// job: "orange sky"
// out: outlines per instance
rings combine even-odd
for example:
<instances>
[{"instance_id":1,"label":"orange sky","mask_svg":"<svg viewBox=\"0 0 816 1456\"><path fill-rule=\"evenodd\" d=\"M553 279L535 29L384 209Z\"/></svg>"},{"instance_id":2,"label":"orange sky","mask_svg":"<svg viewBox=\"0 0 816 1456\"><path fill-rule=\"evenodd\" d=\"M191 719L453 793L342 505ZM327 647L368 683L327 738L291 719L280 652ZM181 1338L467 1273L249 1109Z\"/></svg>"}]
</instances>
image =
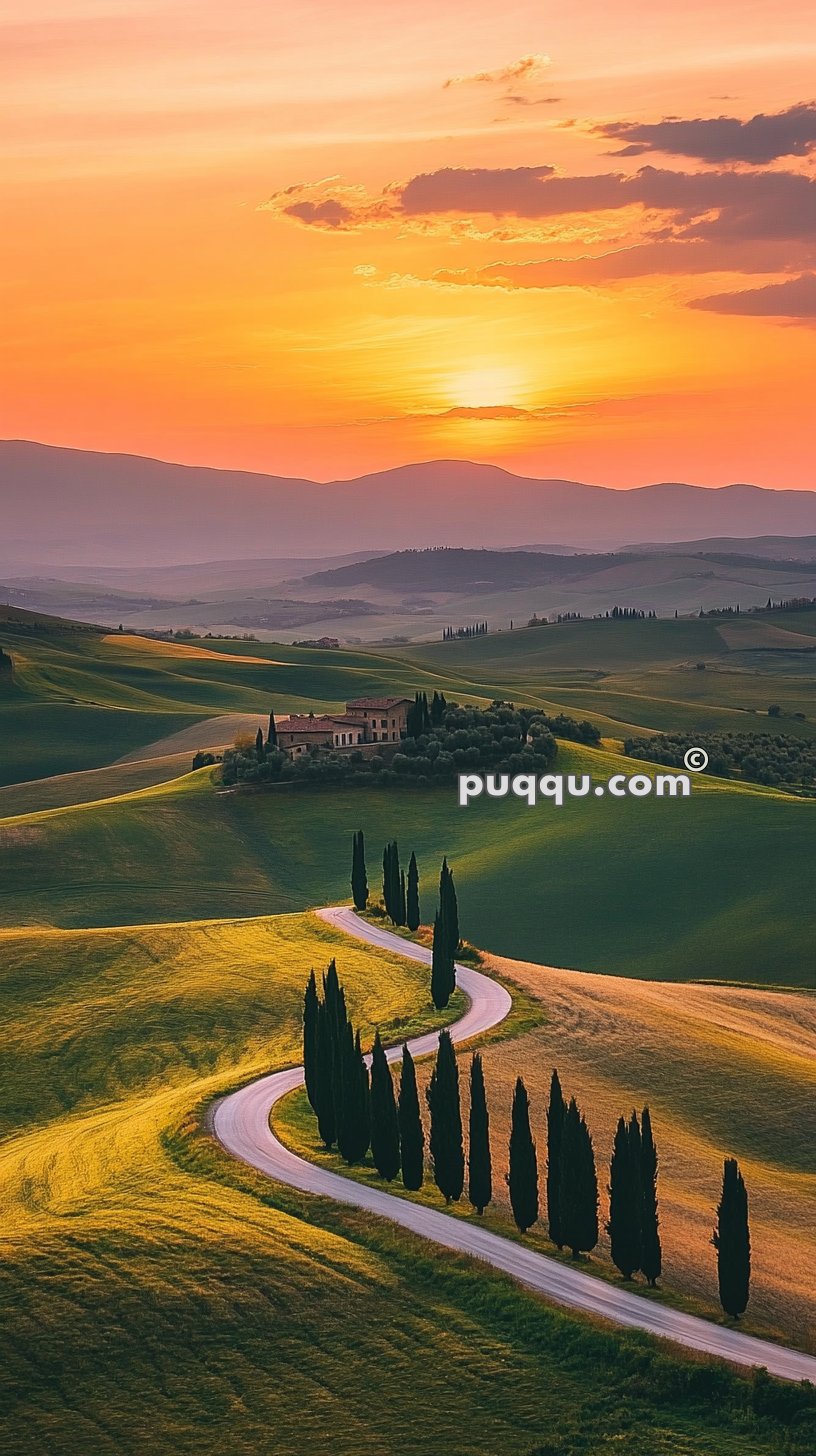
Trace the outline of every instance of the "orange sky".
<instances>
[{"instance_id":1,"label":"orange sky","mask_svg":"<svg viewBox=\"0 0 816 1456\"><path fill-rule=\"evenodd\" d=\"M588 1L579 6L422 0L216 4L210 0L39 0L0 15L2 216L0 220L0 434L326 479L438 456L492 460L522 472L626 485L667 478L816 488L811 407L816 356L816 108L812 107L816 28L812 2Z\"/></svg>"}]
</instances>

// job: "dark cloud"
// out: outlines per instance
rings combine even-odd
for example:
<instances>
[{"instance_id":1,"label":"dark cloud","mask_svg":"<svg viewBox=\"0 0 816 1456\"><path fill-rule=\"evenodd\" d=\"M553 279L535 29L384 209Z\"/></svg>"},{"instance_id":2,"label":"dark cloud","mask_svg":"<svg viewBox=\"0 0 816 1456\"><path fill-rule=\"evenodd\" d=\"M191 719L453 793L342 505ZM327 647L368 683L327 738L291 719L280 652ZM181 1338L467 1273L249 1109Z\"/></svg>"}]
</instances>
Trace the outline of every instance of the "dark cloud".
<instances>
[{"instance_id":1,"label":"dark cloud","mask_svg":"<svg viewBox=\"0 0 816 1456\"><path fill-rule=\"evenodd\" d=\"M615 122L596 127L596 134L624 145L613 154L624 158L654 152L689 157L716 164L734 162L762 165L781 158L807 156L816 146L816 102L797 104L779 113L768 114L760 113L745 121L727 115L709 119L685 119L670 117L655 123Z\"/></svg>"},{"instance_id":2,"label":"dark cloud","mask_svg":"<svg viewBox=\"0 0 816 1456\"><path fill-rule=\"evenodd\" d=\"M762 317L774 317L787 319L816 320L816 273L811 273L779 283L771 284L758 288L714 295L696 300L690 305L694 308L724 314Z\"/></svg>"},{"instance_id":3,"label":"dark cloud","mask_svg":"<svg viewBox=\"0 0 816 1456\"><path fill-rule=\"evenodd\" d=\"M647 210L667 213L673 218L676 236L709 240L812 239L816 233L816 181L799 174L722 172L683 173L646 167L631 177L615 173L572 177L556 176L552 167L524 167L509 169L444 169L415 177L398 192L400 211L411 217L452 213L480 213L534 220L638 206Z\"/></svg>"},{"instance_id":4,"label":"dark cloud","mask_svg":"<svg viewBox=\"0 0 816 1456\"><path fill-rule=\"evenodd\" d=\"M304 200L290 203L282 207L281 211L286 215L313 226L336 230L347 228L354 220L354 212L335 198L326 198L321 200Z\"/></svg>"},{"instance_id":5,"label":"dark cloud","mask_svg":"<svg viewBox=\"0 0 816 1456\"><path fill-rule=\"evenodd\" d=\"M449 287L460 286L542 290L565 287L589 287L655 276L685 276L709 273L763 273L800 270L811 265L816 257L816 248L808 246L788 247L786 260L780 260L777 243L740 244L677 239L669 237L593 255L493 263L474 270L438 270L426 282Z\"/></svg>"},{"instance_id":6,"label":"dark cloud","mask_svg":"<svg viewBox=\"0 0 816 1456\"><path fill-rule=\"evenodd\" d=\"M392 184L373 198L362 189L335 182L296 185L277 193L261 206L312 227L344 231L409 223L418 228L439 227L439 219L468 219L484 216L534 223L547 220L634 208L660 217L660 233L653 222L649 229L650 240L671 239L725 244L776 243L811 245L816 237L816 178L790 172L725 170L691 173L646 167L631 175L604 173L586 176L560 176L551 165L509 168L447 168L415 176L406 183Z\"/></svg>"},{"instance_id":7,"label":"dark cloud","mask_svg":"<svg viewBox=\"0 0 816 1456\"><path fill-rule=\"evenodd\" d=\"M553 178L555 169L550 165L533 167L485 169L444 168L432 173L420 174L413 178L400 190L400 206L403 213L411 216L452 213L488 213L530 217L541 216L542 199L541 184L546 178Z\"/></svg>"}]
</instances>

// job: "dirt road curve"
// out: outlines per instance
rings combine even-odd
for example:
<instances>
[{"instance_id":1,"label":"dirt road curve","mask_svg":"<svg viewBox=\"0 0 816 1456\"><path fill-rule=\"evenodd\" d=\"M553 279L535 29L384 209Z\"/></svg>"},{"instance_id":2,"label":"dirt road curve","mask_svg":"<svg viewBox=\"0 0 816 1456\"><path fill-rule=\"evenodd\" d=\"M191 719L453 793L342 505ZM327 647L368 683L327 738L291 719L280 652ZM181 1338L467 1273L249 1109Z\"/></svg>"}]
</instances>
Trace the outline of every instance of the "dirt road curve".
<instances>
[{"instance_id":1,"label":"dirt road curve","mask_svg":"<svg viewBox=\"0 0 816 1456\"><path fill-rule=\"evenodd\" d=\"M230 1154L282 1183L375 1213L437 1244L487 1262L529 1288L566 1307L596 1315L623 1326L634 1327L701 1352L745 1366L763 1366L780 1378L816 1382L816 1358L665 1307L487 1230L474 1219L465 1221L395 1196L383 1189L365 1186L307 1162L285 1148L273 1134L268 1121L273 1104L304 1081L301 1067L265 1076L223 1099L215 1108L212 1123L216 1137ZM507 1016L512 1003L506 989L483 974L460 964L456 980L471 1002L466 1014L450 1028L453 1038L461 1043L498 1024ZM364 941L429 964L430 951L360 919L349 908L331 908L317 912L324 921ZM435 1050L438 1037L433 1033L409 1042L414 1057ZM390 1061L401 1056L399 1047L388 1052Z\"/></svg>"}]
</instances>

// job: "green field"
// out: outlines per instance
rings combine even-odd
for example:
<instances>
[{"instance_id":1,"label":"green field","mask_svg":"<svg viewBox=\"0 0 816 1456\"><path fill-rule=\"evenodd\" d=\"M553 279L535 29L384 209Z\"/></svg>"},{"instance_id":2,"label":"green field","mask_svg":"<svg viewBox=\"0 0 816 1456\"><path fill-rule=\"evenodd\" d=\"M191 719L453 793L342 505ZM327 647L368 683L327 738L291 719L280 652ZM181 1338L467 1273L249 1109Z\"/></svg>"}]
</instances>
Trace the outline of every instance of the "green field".
<instances>
[{"instance_id":1,"label":"green field","mask_svg":"<svg viewBox=\"0 0 816 1456\"><path fill-rule=\"evenodd\" d=\"M0 924L113 925L192 917L279 913L347 897L351 831L361 825L367 836L373 885L382 844L397 833L405 853L415 848L424 880L426 915L431 915L431 880L444 852L455 865L463 916L470 938L484 948L521 959L661 979L722 979L816 986L812 948L813 919L809 891L813 804L742 786L698 779L688 800L586 798L557 808L545 803L531 808L517 800L477 800L466 810L457 807L453 788L352 788L330 791L282 786L260 793L217 793L208 769L175 781L112 799L0 821ZM621 766L614 755L561 744L558 768L603 778Z\"/></svg>"},{"instance_id":2,"label":"green field","mask_svg":"<svg viewBox=\"0 0 816 1456\"><path fill-rule=\"evenodd\" d=\"M440 689L465 702L503 697L593 717L609 742L602 751L561 743L557 769L604 778L627 765L612 747L629 732L743 725L752 731L812 734L812 645L799 622L750 622L753 643L711 621L571 624L449 644L328 652L256 643L145 644L0 609L0 643L14 658L13 680L0 676L0 1283L3 1456L117 1456L336 1452L346 1456L773 1456L810 1456L814 1435L800 1396L673 1353L638 1335L603 1330L550 1308L496 1276L353 1212L290 1194L221 1154L207 1133L206 1107L219 1092L299 1056L300 997L306 974L335 954L366 1037L378 1022L391 1039L433 1022L423 968L348 941L302 912L348 896L351 830L365 829L373 889L383 842L394 835L419 857L423 914L431 918L439 861L446 852L455 866L463 929L474 945L538 964L515 972L542 1003L547 1025L518 1045L544 1067L582 1055L569 1007L556 1012L547 964L602 972L611 995L623 996L608 973L642 978L643 1023L634 1050L672 1045L672 1006L657 1029L649 981L727 980L776 986L815 986L810 878L815 804L771 791L700 778L689 800L586 799L558 808L484 799L461 811L451 787L275 787L263 792L221 792L211 769L188 773L193 746L210 746L215 718L341 705L351 695ZM608 1097L618 1099L632 1064L624 1039ZM497 1075L512 1076L511 1044L493 1052ZM749 1108L737 1143L750 1157L754 1122ZM162 744L183 731L186 752L162 757ZM806 718L766 717L770 701ZM776 1092L761 1064L756 1097Z\"/></svg>"},{"instance_id":3,"label":"green field","mask_svg":"<svg viewBox=\"0 0 816 1456\"><path fill-rule=\"evenodd\" d=\"M272 707L279 713L341 706L350 696L438 689L461 700L486 702L497 696L590 717L610 739L651 731L767 731L814 735L813 680L816 673L816 613L776 613L739 619L692 619L627 622L587 621L490 635L468 641L395 648L321 650L254 642L207 642L193 645L207 655L190 656L191 647L143 643L137 649L127 637L71 630L57 621L0 607L0 644L14 656L14 684L0 684L0 723L5 749L0 766L0 783L10 783L101 766L207 718L231 712L257 714L260 723ZM786 716L769 721L767 707L777 702ZM202 725L202 745L208 746L207 728Z\"/></svg>"},{"instance_id":4,"label":"green field","mask_svg":"<svg viewBox=\"0 0 816 1456\"><path fill-rule=\"evenodd\" d=\"M361 1216L289 1194L219 1153L192 1111L216 1093L298 1055L301 988L308 968L336 954L353 1010L368 1037L376 1020L391 1039L431 1021L423 968L354 944L306 916L90 932L8 932L0 935L2 1016L7 1054L2 1077L5 1139L0 1145L3 1452L36 1456L140 1456L144 1453L303 1452L473 1456L543 1451L561 1456L768 1456L782 1449L805 1456L810 1418L775 1415L760 1384L659 1349L643 1336L602 1331L549 1308L498 1277ZM802 1403L794 1391L784 1399L793 1411Z\"/></svg>"}]
</instances>

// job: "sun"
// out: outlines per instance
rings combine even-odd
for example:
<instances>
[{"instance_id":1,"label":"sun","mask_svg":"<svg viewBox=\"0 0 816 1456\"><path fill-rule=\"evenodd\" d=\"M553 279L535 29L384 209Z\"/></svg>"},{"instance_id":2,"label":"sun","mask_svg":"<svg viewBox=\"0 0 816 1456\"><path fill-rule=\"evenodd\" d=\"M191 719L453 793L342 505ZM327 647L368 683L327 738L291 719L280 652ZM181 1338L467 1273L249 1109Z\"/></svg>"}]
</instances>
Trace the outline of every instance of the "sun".
<instances>
[{"instance_id":1,"label":"sun","mask_svg":"<svg viewBox=\"0 0 816 1456\"><path fill-rule=\"evenodd\" d=\"M521 371L511 366L484 365L480 367L451 374L446 381L446 391L453 407L480 408L495 406L510 406L518 403L522 387Z\"/></svg>"}]
</instances>

